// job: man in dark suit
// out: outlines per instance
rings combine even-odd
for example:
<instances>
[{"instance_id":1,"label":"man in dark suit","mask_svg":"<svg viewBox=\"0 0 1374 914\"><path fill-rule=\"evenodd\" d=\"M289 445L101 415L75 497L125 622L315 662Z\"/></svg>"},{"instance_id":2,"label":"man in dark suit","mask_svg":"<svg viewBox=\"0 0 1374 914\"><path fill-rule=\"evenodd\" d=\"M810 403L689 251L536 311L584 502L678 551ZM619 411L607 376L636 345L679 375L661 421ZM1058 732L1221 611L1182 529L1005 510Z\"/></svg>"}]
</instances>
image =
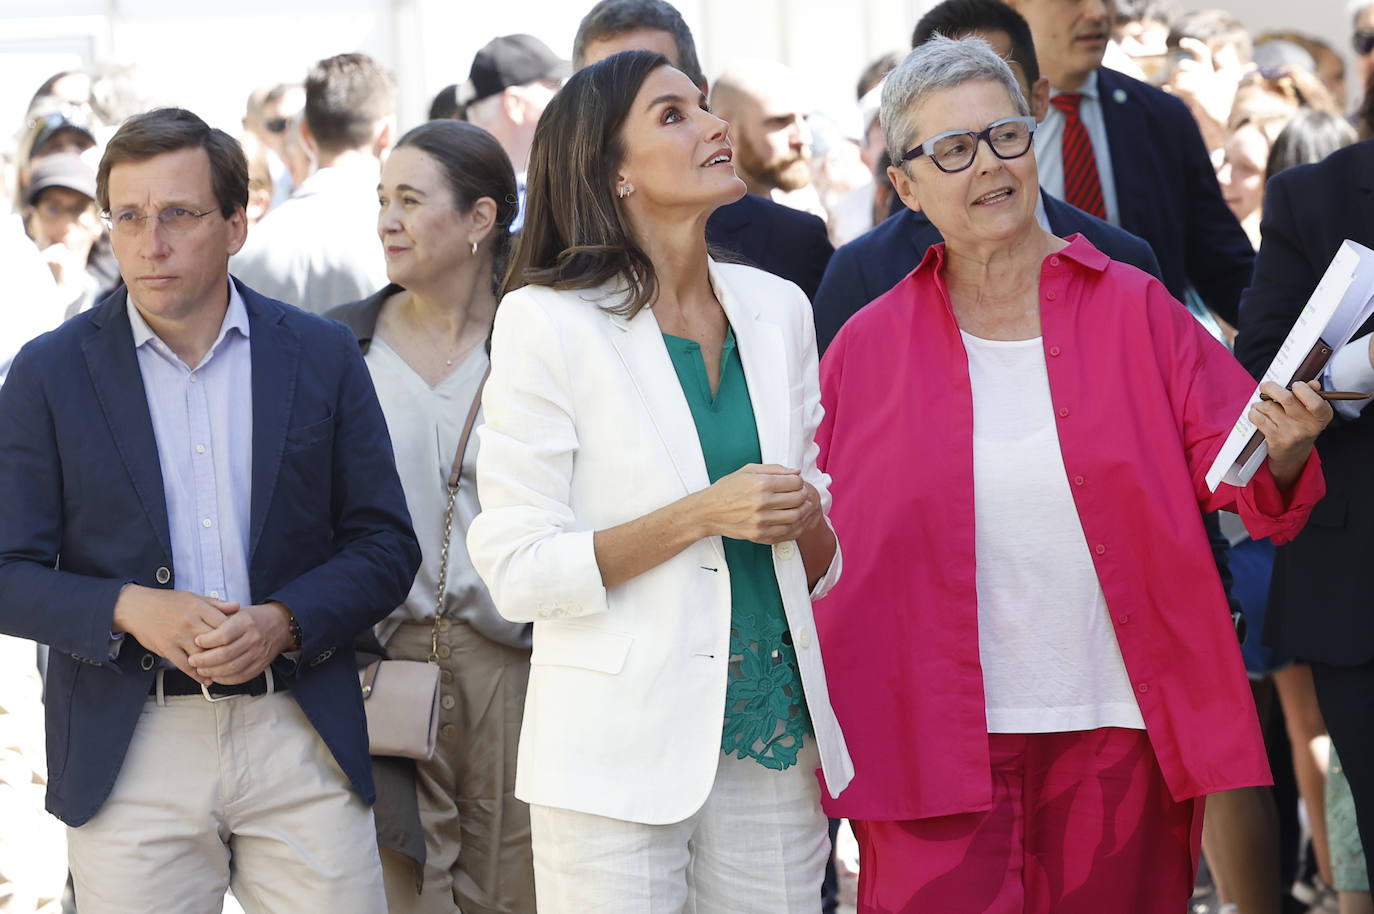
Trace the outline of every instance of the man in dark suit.
<instances>
[{"instance_id":1,"label":"man in dark suit","mask_svg":"<svg viewBox=\"0 0 1374 914\"><path fill-rule=\"evenodd\" d=\"M831 259L813 302L818 345L822 353L844 323L859 309L887 291L919 264L928 248L944 239L923 213L903 208L862 236L841 247ZM1049 82L1040 75L1032 37L1025 20L999 0L947 0L930 10L916 25L912 41L915 48L937 34L958 38L976 36L984 39L1008 61L1038 122L1046 115ZM1159 276L1160 268L1148 244L1133 235L1051 197L1041 189L1039 218L1049 231L1064 238L1079 232L1108 256Z\"/></svg>"},{"instance_id":2,"label":"man in dark suit","mask_svg":"<svg viewBox=\"0 0 1374 914\"><path fill-rule=\"evenodd\" d=\"M707 243L727 251L764 270L796 283L813 301L826 266L833 252L823 221L816 216L786 207L760 196L748 194L735 203L717 209L707 221ZM623 50L640 49L658 51L696 83L705 96L709 88L697 57L693 37L678 11L664 0L601 0L581 21L574 43L573 65L576 70Z\"/></svg>"},{"instance_id":3,"label":"man in dark suit","mask_svg":"<svg viewBox=\"0 0 1374 914\"><path fill-rule=\"evenodd\" d=\"M1314 509L1306 527L1292 542L1277 549L1264 634L1265 642L1311 664L1321 712L1351 785L1364 848L1374 849L1374 689L1374 619L1368 587L1359 570L1374 551L1374 411L1362 400L1333 404L1337 416L1317 441L1328 492ZM1374 140L1337 151L1318 164L1299 166L1275 176L1267 185L1261 229L1262 239L1252 283L1243 296L1236 356L1257 379L1265 372L1344 239L1374 247ZM1372 320L1357 331L1355 339L1334 357L1322 381L1328 389L1374 391L1374 367L1371 363Z\"/></svg>"},{"instance_id":4,"label":"man in dark suit","mask_svg":"<svg viewBox=\"0 0 1374 914\"><path fill-rule=\"evenodd\" d=\"M247 166L238 143L183 109L160 109L129 119L108 143L96 186L126 288L20 350L0 394L0 631L52 645L47 692L49 810L67 823L71 865L83 914L145 910L217 911L230 884L246 910L331 910L369 914L386 907L370 810L373 788L351 639L404 599L420 560L384 423L365 365L347 328L260 296L228 276L227 262L246 237Z\"/></svg>"},{"instance_id":5,"label":"man in dark suit","mask_svg":"<svg viewBox=\"0 0 1374 914\"><path fill-rule=\"evenodd\" d=\"M1191 285L1214 313L1234 324L1240 294L1249 280L1254 256L1250 242L1223 199L1197 125L1183 102L1152 86L1100 66L1110 33L1111 0L1004 0L1029 22L1039 63L1052 88L1049 111L1036 133L1035 148L1042 187L1061 199L1078 206L1146 240L1162 267L1162 278L1170 293L1182 301ZM1086 155L1072 156L1077 136Z\"/></svg>"}]
</instances>

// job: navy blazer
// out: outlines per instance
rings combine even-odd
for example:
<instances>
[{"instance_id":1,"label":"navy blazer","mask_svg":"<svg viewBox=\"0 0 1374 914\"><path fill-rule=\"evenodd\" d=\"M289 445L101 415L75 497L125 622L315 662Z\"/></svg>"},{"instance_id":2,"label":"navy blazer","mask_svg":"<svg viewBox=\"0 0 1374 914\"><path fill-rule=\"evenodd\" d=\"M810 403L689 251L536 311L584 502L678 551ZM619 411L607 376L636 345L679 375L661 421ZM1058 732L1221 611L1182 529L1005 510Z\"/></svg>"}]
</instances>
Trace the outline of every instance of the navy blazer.
<instances>
[{"instance_id":1,"label":"navy blazer","mask_svg":"<svg viewBox=\"0 0 1374 914\"><path fill-rule=\"evenodd\" d=\"M825 224L820 217L747 193L740 201L717 209L709 218L706 229L708 243L743 258L745 262L797 284L810 300L814 300L823 273L834 250L827 235Z\"/></svg>"},{"instance_id":2,"label":"navy blazer","mask_svg":"<svg viewBox=\"0 0 1374 914\"><path fill-rule=\"evenodd\" d=\"M47 809L75 827L94 816L112 788L152 685L157 658L127 634L115 661L108 658L114 603L124 583L175 589L169 526L156 444L122 288L98 306L27 344L17 355L0 398L0 631L51 645L46 697L48 773ZM363 358L347 328L259 295L239 283L250 325L253 413L248 568L252 602L282 601L299 620L303 640L298 663L279 658L272 664L365 802L374 799L365 722L352 648L353 636L382 618L406 597L420 560L385 423Z\"/></svg>"},{"instance_id":3,"label":"navy blazer","mask_svg":"<svg viewBox=\"0 0 1374 914\"><path fill-rule=\"evenodd\" d=\"M1359 571L1374 550L1374 406L1352 421L1337 417L1316 441L1328 490L1297 537L1277 549L1264 640L1302 659L1343 666L1362 664L1374 659L1374 613L1370 613L1367 581ZM1262 222L1262 239L1252 283L1242 298L1235 355L1255 377L1263 375L1344 239L1374 247L1374 139L1335 152L1319 164L1293 167L1267 182ZM1374 319L1355 334L1360 337L1374 329Z\"/></svg>"},{"instance_id":4,"label":"navy blazer","mask_svg":"<svg viewBox=\"0 0 1374 914\"><path fill-rule=\"evenodd\" d=\"M943 240L939 231L924 214L904 208L860 237L840 247L832 257L813 301L813 309L818 347L822 353L846 321L862 307L886 292L918 266L930 246ZM1162 274L1154 255L1146 243L1127 232L1042 192L1041 196L1051 231L1062 238L1080 232L1096 247L1113 260L1131 264L1157 277Z\"/></svg>"},{"instance_id":5,"label":"navy blazer","mask_svg":"<svg viewBox=\"0 0 1374 914\"><path fill-rule=\"evenodd\" d=\"M1195 120L1181 100L1155 87L1106 68L1097 69L1099 98L1109 145L1121 227L1144 239L1152 248L1162 268L1162 279L1172 296L1182 301L1188 284L1193 286L1207 305L1228 323L1236 323L1239 298L1250 277L1255 255L1248 237L1224 202L1215 173Z\"/></svg>"}]
</instances>

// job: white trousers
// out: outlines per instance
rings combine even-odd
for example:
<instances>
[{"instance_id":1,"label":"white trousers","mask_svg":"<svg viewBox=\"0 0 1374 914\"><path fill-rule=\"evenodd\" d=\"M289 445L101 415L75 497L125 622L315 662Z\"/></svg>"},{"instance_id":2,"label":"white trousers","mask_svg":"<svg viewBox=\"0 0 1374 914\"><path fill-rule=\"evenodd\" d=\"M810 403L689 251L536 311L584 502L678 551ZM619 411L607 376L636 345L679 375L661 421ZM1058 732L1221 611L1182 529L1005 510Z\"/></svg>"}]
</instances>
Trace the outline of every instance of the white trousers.
<instances>
[{"instance_id":1,"label":"white trousers","mask_svg":"<svg viewBox=\"0 0 1374 914\"><path fill-rule=\"evenodd\" d=\"M818 759L813 741L808 740L796 765L781 772L767 769L755 762L722 755L713 788L703 807L685 821L668 825L647 825L543 806L530 806L538 912L542 914L736 914L749 911L771 914L817 914L820 910L820 887L830 848L826 819L819 804Z\"/></svg>"},{"instance_id":2,"label":"white trousers","mask_svg":"<svg viewBox=\"0 0 1374 914\"><path fill-rule=\"evenodd\" d=\"M110 796L90 822L68 830L69 856L80 914L219 914L228 887L248 914L298 914L312 910L337 914L378 914L387 910L371 811L359 797L290 693L278 692L257 697L237 696L212 703L199 696L148 698Z\"/></svg>"}]
</instances>

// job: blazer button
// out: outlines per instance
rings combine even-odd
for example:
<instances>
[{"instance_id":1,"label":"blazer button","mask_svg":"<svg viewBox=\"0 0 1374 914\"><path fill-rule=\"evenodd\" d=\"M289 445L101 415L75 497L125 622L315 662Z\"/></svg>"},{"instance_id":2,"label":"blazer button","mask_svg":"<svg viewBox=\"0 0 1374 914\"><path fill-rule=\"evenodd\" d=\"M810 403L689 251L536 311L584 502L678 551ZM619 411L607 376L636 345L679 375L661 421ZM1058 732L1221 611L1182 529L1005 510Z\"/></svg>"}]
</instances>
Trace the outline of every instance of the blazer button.
<instances>
[{"instance_id":1,"label":"blazer button","mask_svg":"<svg viewBox=\"0 0 1374 914\"><path fill-rule=\"evenodd\" d=\"M155 575L156 579L159 584L167 584L171 579L171 574L170 569L165 566L161 566L156 570Z\"/></svg>"},{"instance_id":2,"label":"blazer button","mask_svg":"<svg viewBox=\"0 0 1374 914\"><path fill-rule=\"evenodd\" d=\"M145 653L140 661L141 668L146 671L152 670L156 662L156 656L150 653Z\"/></svg>"},{"instance_id":3,"label":"blazer button","mask_svg":"<svg viewBox=\"0 0 1374 914\"><path fill-rule=\"evenodd\" d=\"M809 628L803 627L797 632L796 639L797 646L803 649L809 648L811 641L811 633Z\"/></svg>"},{"instance_id":4,"label":"blazer button","mask_svg":"<svg viewBox=\"0 0 1374 914\"><path fill-rule=\"evenodd\" d=\"M783 561L787 561L791 559L795 553L795 545L791 540L777 544L775 547L775 551L778 558Z\"/></svg>"}]
</instances>

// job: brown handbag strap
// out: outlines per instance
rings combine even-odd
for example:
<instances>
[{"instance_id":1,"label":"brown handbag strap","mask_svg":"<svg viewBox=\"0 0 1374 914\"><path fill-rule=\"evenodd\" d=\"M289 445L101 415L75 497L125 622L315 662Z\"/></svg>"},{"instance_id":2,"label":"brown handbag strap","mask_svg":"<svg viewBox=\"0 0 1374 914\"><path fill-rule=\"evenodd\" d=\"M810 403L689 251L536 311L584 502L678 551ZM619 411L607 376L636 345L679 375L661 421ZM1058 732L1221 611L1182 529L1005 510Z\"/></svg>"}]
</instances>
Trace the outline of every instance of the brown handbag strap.
<instances>
[{"instance_id":1,"label":"brown handbag strap","mask_svg":"<svg viewBox=\"0 0 1374 914\"><path fill-rule=\"evenodd\" d=\"M370 697L382 660L377 660L369 664L362 672L360 685L363 698L365 701Z\"/></svg>"},{"instance_id":2,"label":"brown handbag strap","mask_svg":"<svg viewBox=\"0 0 1374 914\"><path fill-rule=\"evenodd\" d=\"M455 503L461 480L462 461L481 405L482 394L490 372L490 363L478 385L462 431L447 484L448 498L444 521L439 573L437 578L435 612L435 619L431 634L431 652L427 661L437 664L439 624L443 617L449 551Z\"/></svg>"},{"instance_id":3,"label":"brown handbag strap","mask_svg":"<svg viewBox=\"0 0 1374 914\"><path fill-rule=\"evenodd\" d=\"M477 388L460 437L448 482L448 487L457 489L460 481L462 463L471 432L481 406L481 399L485 384L490 374L490 363L487 368Z\"/></svg>"}]
</instances>

